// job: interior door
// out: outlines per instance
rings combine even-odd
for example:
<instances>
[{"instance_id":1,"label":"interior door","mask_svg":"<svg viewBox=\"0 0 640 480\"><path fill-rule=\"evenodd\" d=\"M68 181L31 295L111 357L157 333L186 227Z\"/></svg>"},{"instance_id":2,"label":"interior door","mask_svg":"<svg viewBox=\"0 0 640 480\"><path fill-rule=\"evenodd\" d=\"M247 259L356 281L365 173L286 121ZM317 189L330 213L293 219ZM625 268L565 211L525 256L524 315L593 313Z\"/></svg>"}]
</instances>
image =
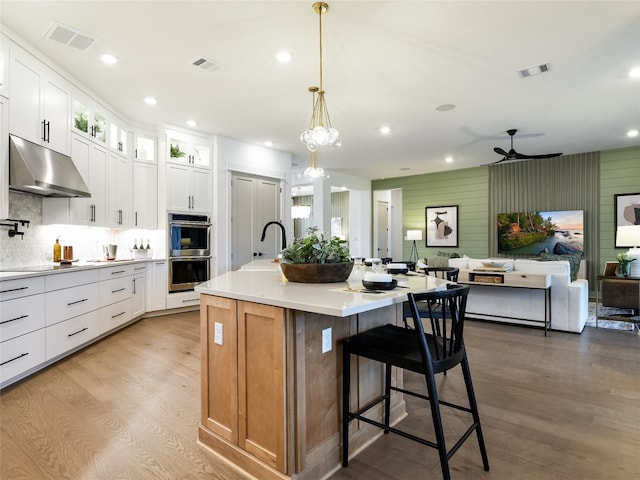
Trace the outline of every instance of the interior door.
<instances>
[{"instance_id":1,"label":"interior door","mask_svg":"<svg viewBox=\"0 0 640 480\"><path fill-rule=\"evenodd\" d=\"M264 226L270 221L280 221L281 217L280 198L280 180L239 174L233 174L232 179L232 240L232 269L237 270L242 266L254 260L264 258L275 258L281 249L281 230L277 225L273 225L268 228L264 243L260 239Z\"/></svg>"},{"instance_id":2,"label":"interior door","mask_svg":"<svg viewBox=\"0 0 640 480\"><path fill-rule=\"evenodd\" d=\"M389 209L388 202L378 201L377 204L377 226L378 226L376 239L377 243L377 247L376 256L380 258L384 258L389 256L388 235L389 237L389 218L388 213Z\"/></svg>"}]
</instances>

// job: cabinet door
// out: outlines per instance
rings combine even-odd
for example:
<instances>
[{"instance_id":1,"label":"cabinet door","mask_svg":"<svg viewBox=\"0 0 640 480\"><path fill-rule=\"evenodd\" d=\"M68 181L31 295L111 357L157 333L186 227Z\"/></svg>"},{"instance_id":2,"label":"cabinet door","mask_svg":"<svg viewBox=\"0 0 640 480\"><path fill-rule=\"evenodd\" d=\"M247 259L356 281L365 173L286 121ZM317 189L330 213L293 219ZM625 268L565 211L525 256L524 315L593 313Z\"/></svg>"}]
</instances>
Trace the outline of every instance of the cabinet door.
<instances>
[{"instance_id":1,"label":"cabinet door","mask_svg":"<svg viewBox=\"0 0 640 480\"><path fill-rule=\"evenodd\" d=\"M108 173L109 171L107 202L108 206L108 222L110 226L121 227L132 226L132 219L133 201L132 203L133 177L132 163L127 157L111 152L110 151Z\"/></svg>"},{"instance_id":2,"label":"cabinet door","mask_svg":"<svg viewBox=\"0 0 640 480\"><path fill-rule=\"evenodd\" d=\"M4 386L4 382L20 375L37 366L45 361L45 329L43 328L22 336L3 342L0 351L0 386Z\"/></svg>"},{"instance_id":3,"label":"cabinet door","mask_svg":"<svg viewBox=\"0 0 640 480\"><path fill-rule=\"evenodd\" d=\"M190 193L189 189L190 169L188 166L173 164L167 164L167 210L172 210L185 211L190 209Z\"/></svg>"},{"instance_id":4,"label":"cabinet door","mask_svg":"<svg viewBox=\"0 0 640 480\"><path fill-rule=\"evenodd\" d=\"M61 153L69 154L70 150L70 130L71 108L71 98L70 89L60 77L50 75L44 80L43 111L43 118L46 122L45 143L46 146Z\"/></svg>"},{"instance_id":5,"label":"cabinet door","mask_svg":"<svg viewBox=\"0 0 640 480\"><path fill-rule=\"evenodd\" d=\"M206 295L202 295L201 302L201 364L202 390L201 423L208 429L234 444L238 444L238 343L237 320L237 304L236 300Z\"/></svg>"},{"instance_id":6,"label":"cabinet door","mask_svg":"<svg viewBox=\"0 0 640 480\"><path fill-rule=\"evenodd\" d=\"M145 135L135 134L135 143L134 160L140 162L157 163L156 154L156 139Z\"/></svg>"},{"instance_id":7,"label":"cabinet door","mask_svg":"<svg viewBox=\"0 0 640 480\"><path fill-rule=\"evenodd\" d=\"M279 307L239 301L238 306L238 429L238 445L245 450L281 472L285 472L285 376L284 359L285 355L284 310Z\"/></svg>"},{"instance_id":8,"label":"cabinet door","mask_svg":"<svg viewBox=\"0 0 640 480\"><path fill-rule=\"evenodd\" d=\"M107 167L108 163L107 150L89 140L74 134L72 138L72 158L81 175L89 187L91 198L70 198L69 203L69 223L82 225L107 226Z\"/></svg>"},{"instance_id":9,"label":"cabinet door","mask_svg":"<svg viewBox=\"0 0 640 480\"><path fill-rule=\"evenodd\" d=\"M167 265L166 261L154 261L150 268L147 269L147 311L152 311L165 310L168 290L167 282L168 278Z\"/></svg>"},{"instance_id":10,"label":"cabinet door","mask_svg":"<svg viewBox=\"0 0 640 480\"><path fill-rule=\"evenodd\" d=\"M157 229L157 167L155 164L133 161L133 226L138 228L153 229Z\"/></svg>"},{"instance_id":11,"label":"cabinet door","mask_svg":"<svg viewBox=\"0 0 640 480\"><path fill-rule=\"evenodd\" d=\"M146 282L145 273L146 267L143 265L134 268L134 275L132 279L131 315L131 318L135 318L145 313L146 301Z\"/></svg>"},{"instance_id":12,"label":"cabinet door","mask_svg":"<svg viewBox=\"0 0 640 480\"><path fill-rule=\"evenodd\" d=\"M11 86L10 95L11 100L10 119L10 132L18 136L39 144L43 141L43 130L41 114L43 73L38 69L37 62L25 53L19 52L13 47L10 64Z\"/></svg>"},{"instance_id":13,"label":"cabinet door","mask_svg":"<svg viewBox=\"0 0 640 480\"><path fill-rule=\"evenodd\" d=\"M195 168L191 170L191 201L190 210L198 212L207 213L211 213L211 196L212 190L211 173L209 170L195 169Z\"/></svg>"}]
</instances>

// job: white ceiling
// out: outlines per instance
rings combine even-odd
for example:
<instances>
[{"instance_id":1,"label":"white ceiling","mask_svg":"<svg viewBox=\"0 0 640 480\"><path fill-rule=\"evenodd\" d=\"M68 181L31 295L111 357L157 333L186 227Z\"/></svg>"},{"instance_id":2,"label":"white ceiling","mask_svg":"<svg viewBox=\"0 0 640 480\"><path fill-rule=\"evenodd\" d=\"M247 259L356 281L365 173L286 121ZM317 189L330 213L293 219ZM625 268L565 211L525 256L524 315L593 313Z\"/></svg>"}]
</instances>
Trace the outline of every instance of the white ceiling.
<instances>
[{"instance_id":1,"label":"white ceiling","mask_svg":"<svg viewBox=\"0 0 640 480\"><path fill-rule=\"evenodd\" d=\"M332 123L340 132L344 147L319 153L320 166L369 179L392 177L476 166L499 160L492 147L510 148L506 129L516 128L515 149L526 154L561 152L568 154L640 145L640 137L626 138L626 130L640 127L640 80L628 77L630 68L640 66L640 1L356 1L334 0L323 17L324 85ZM304 168L310 157L299 140L299 132L309 124L312 97L307 87L318 84L318 17L312 10L313 1L1 1L1 22L105 100L130 121L152 125L183 125L188 118L198 120L196 129L259 144L269 139L274 141L274 148L293 153L294 163ZM99 38L100 43L85 53L42 38L54 20ZM521 79L516 70L546 62L551 66L547 74ZM191 65L200 56L221 64L218 72L206 72ZM98 58L104 51L118 56L119 64L108 68ZM279 50L289 50L294 57L290 64L278 64L274 57ZM142 103L145 96L155 96L159 103L152 108ZM391 126L391 135L383 136L377 132L381 125ZM441 104L455 104L455 109L443 112L435 110ZM444 162L446 155L455 158L451 165Z\"/></svg>"}]
</instances>

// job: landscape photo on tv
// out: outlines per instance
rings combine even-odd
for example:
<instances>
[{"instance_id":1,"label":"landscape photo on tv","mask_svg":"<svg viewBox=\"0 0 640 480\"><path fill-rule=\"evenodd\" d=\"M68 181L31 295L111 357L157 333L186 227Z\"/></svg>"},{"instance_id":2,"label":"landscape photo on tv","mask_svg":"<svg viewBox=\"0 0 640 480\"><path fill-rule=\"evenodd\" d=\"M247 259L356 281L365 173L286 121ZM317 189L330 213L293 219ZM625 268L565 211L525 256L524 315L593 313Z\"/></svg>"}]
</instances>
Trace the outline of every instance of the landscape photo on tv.
<instances>
[{"instance_id":1,"label":"landscape photo on tv","mask_svg":"<svg viewBox=\"0 0 640 480\"><path fill-rule=\"evenodd\" d=\"M577 253L584 255L584 210L569 210L567 211L548 211L501 213L497 215L498 253L505 255L538 255L542 253L564 254Z\"/></svg>"}]
</instances>

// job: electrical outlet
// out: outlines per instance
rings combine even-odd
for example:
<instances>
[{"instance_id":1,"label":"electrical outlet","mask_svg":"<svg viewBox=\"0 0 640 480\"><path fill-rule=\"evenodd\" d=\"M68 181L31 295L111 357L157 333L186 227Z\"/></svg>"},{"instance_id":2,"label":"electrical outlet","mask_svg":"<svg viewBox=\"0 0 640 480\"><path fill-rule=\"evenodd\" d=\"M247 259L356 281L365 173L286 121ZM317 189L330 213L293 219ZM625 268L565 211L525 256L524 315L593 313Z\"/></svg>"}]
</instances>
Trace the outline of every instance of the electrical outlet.
<instances>
[{"instance_id":1,"label":"electrical outlet","mask_svg":"<svg viewBox=\"0 0 640 480\"><path fill-rule=\"evenodd\" d=\"M214 325L214 343L218 345L223 345L223 324L221 323L215 322Z\"/></svg>"},{"instance_id":2,"label":"electrical outlet","mask_svg":"<svg viewBox=\"0 0 640 480\"><path fill-rule=\"evenodd\" d=\"M326 353L332 350L332 330L331 328L327 328L322 330L322 353Z\"/></svg>"}]
</instances>

